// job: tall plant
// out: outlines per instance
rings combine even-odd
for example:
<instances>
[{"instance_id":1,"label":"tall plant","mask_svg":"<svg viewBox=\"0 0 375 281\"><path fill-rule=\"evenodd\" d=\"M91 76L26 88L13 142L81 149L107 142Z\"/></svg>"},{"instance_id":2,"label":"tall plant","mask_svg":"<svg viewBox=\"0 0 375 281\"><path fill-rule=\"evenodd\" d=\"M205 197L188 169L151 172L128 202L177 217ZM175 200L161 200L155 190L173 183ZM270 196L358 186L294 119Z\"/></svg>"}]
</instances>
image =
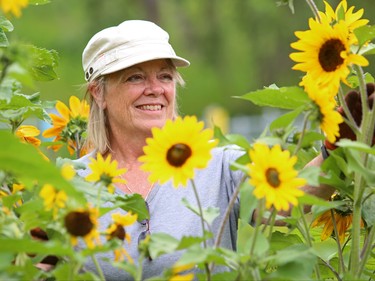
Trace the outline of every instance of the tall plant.
<instances>
[{"instance_id":1,"label":"tall plant","mask_svg":"<svg viewBox=\"0 0 375 281\"><path fill-rule=\"evenodd\" d=\"M305 280L309 279L362 280L374 280L374 200L373 191L375 183L374 164L374 141L375 115L373 107L375 92L374 77L363 70L368 64L367 56L374 53L375 28L363 17L363 9L357 10L342 0L336 8L325 2L325 11L319 11L313 0L306 0L314 15L309 20L309 30L295 32L297 39L291 46L295 50L289 57L297 64L292 68L304 74L298 86L281 86L273 85L236 97L259 106L282 108L287 112L271 122L259 137L250 141L240 135L223 135L219 128L207 129L194 116L168 121L165 127L154 130L140 159L152 182L172 180L176 188L189 185L196 196L195 203L184 200L180 203L200 217L202 235L178 239L166 233L143 234L145 239L139 244L140 258L135 262L125 250L124 245L138 242L127 234L126 228L137 220L141 222L148 219L147 205L139 194L120 197L112 192L114 184L125 181L121 176L126 170L118 168L118 163L109 156L104 159L100 154L90 162L91 174L84 179L76 175L77 164L69 159L57 158L56 164L51 162L44 153L47 147L56 151L64 145L75 159L85 154L89 148L84 147L89 108L86 102L71 96L68 106L61 102L41 101L38 93L27 95L22 92L25 81L55 79L58 57L55 51L8 41L6 34L14 29L11 22L3 16L0 22L1 69L0 86L0 115L3 128L0 132L0 259L0 278L30 280L53 278L57 280L90 279L104 279L103 271L96 257L96 253L115 252L112 265L127 272L137 280L142 280L142 261L182 250L182 257L158 278L173 280L190 280L195 277L189 270L197 266L202 269L197 278L209 280ZM212 225L220 211L214 205L204 209L201 203L195 180L195 170L205 168L210 158L210 150L217 145L242 151L244 155L233 162L231 168L243 172L243 181L233 192L217 233L212 233ZM224 228L239 197L240 201L236 251L220 247ZM49 1L0 1L0 9L20 17L22 8L28 4L44 4ZM334 191L329 201L302 192L301 186L327 185ZM50 122L52 126L42 133L46 137L53 137L53 142L42 142L38 137L40 130L31 124L36 119ZM125 210L127 214L113 213L111 225L101 226L98 220L101 215L118 208ZM325 161L320 167L306 165L320 153L322 142ZM84 265L89 258L94 260L97 273L83 271ZM113 203L110 208L102 206L107 202ZM54 107L57 114L46 111ZM223 272L215 271L220 266Z\"/></svg>"}]
</instances>

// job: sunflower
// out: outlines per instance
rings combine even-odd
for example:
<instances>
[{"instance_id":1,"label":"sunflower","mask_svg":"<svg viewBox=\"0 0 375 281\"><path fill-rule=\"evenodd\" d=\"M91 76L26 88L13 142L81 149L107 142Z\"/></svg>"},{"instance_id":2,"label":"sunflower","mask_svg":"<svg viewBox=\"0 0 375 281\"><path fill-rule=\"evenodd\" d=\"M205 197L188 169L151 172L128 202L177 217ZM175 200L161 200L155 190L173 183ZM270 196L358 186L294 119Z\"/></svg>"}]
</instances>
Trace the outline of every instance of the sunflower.
<instances>
[{"instance_id":1,"label":"sunflower","mask_svg":"<svg viewBox=\"0 0 375 281\"><path fill-rule=\"evenodd\" d=\"M3 11L5 14L12 13L14 16L19 17L21 16L21 9L26 7L28 5L29 1L30 0L0 0L0 7Z\"/></svg>"},{"instance_id":2,"label":"sunflower","mask_svg":"<svg viewBox=\"0 0 375 281\"><path fill-rule=\"evenodd\" d=\"M300 40L291 44L291 47L302 52L291 53L289 58L298 63L292 68L305 72L317 83L325 87L330 87L332 91L337 92L341 81L347 83L346 79L350 72L349 66L353 64L364 66L368 65L367 59L360 55L350 53L350 46L355 43L353 37L349 37L349 29L343 20L333 26L325 22L319 23L310 17L309 23L310 30L304 31L298 31L294 33Z\"/></svg>"},{"instance_id":3,"label":"sunflower","mask_svg":"<svg viewBox=\"0 0 375 281\"><path fill-rule=\"evenodd\" d=\"M85 100L80 101L77 97L71 96L69 100L69 107L60 101L57 101L56 106L56 110L58 111L59 115L51 113L49 114L52 119L53 126L43 132L43 136L46 138L54 137L54 142L62 141L68 144L69 149L69 153L72 154L78 149L76 143L78 135L79 137L79 143L83 143L83 133L86 131L90 107ZM60 144L57 144L50 147L55 151L59 150L63 146ZM82 152L79 156L83 156Z\"/></svg>"},{"instance_id":4,"label":"sunflower","mask_svg":"<svg viewBox=\"0 0 375 281\"><path fill-rule=\"evenodd\" d=\"M305 86L305 90L310 98L313 102L315 106L316 111L315 118L319 123L321 130L325 133L327 140L331 143L335 142L336 138L340 136L339 128L339 124L344 122L342 115L335 110L336 106L336 102L333 97L331 93L329 93L329 88L319 87L315 82L310 79L312 77L304 77L303 81Z\"/></svg>"},{"instance_id":5,"label":"sunflower","mask_svg":"<svg viewBox=\"0 0 375 281\"><path fill-rule=\"evenodd\" d=\"M174 265L171 270L171 273L168 279L170 281L190 281L194 279L194 273L187 273L194 268L194 264L187 264L185 265Z\"/></svg>"},{"instance_id":6,"label":"sunflower","mask_svg":"<svg viewBox=\"0 0 375 281\"><path fill-rule=\"evenodd\" d=\"M333 208L333 218L330 210L323 213L314 220L311 226L312 227L324 226L321 235L321 240L325 240L329 237L333 235L334 229L333 221L335 221L337 229L339 239L340 243L344 243L346 237L348 233L348 229L351 227L353 218L352 207L351 209L350 201L344 199L345 204L339 208ZM343 199L340 196L336 194L332 198L334 201ZM361 221L361 227L365 227L362 219Z\"/></svg>"},{"instance_id":7,"label":"sunflower","mask_svg":"<svg viewBox=\"0 0 375 281\"><path fill-rule=\"evenodd\" d=\"M366 19L360 19L364 13L364 9L361 9L356 12L353 12L355 7L353 6L348 9L346 0L342 0L334 11L328 2L324 1L325 5L325 13L319 12L320 17L321 21L325 21L332 25L333 25L343 20L351 33L357 28L365 25L370 21Z\"/></svg>"},{"instance_id":8,"label":"sunflower","mask_svg":"<svg viewBox=\"0 0 375 281\"><path fill-rule=\"evenodd\" d=\"M39 194L39 195L44 201L44 206L47 211L52 210L53 210L53 214L55 218L57 214L57 213L60 208L64 208L66 205L67 197L66 193L62 190L58 191L53 186L49 184L45 184L42 188Z\"/></svg>"},{"instance_id":9,"label":"sunflower","mask_svg":"<svg viewBox=\"0 0 375 281\"><path fill-rule=\"evenodd\" d=\"M95 248L95 243L100 244L99 230L97 230L99 210L95 208L88 207L86 210L81 208L70 212L65 215L64 221L65 227L71 238L71 242L74 247L77 243L79 237L83 238L89 249Z\"/></svg>"},{"instance_id":10,"label":"sunflower","mask_svg":"<svg viewBox=\"0 0 375 281\"><path fill-rule=\"evenodd\" d=\"M173 185L177 188L179 184L186 186L188 180L194 178L194 169L201 169L206 167L211 157L211 149L216 146L218 140L211 140L214 132L210 129L204 129L204 122L198 122L196 116L187 116L183 119L178 116L174 121L168 120L163 128L152 128L153 138L146 139L147 145L143 149L145 154L139 158L139 162L144 162L140 168L151 173L148 179L152 182L160 181L161 184L173 178Z\"/></svg>"},{"instance_id":11,"label":"sunflower","mask_svg":"<svg viewBox=\"0 0 375 281\"><path fill-rule=\"evenodd\" d=\"M109 154L105 160L103 158L101 154L97 152L97 159L91 158L90 157L91 163L87 165L91 168L92 173L88 175L85 179L90 182L102 183L108 188L109 192L114 193L114 183L126 183L125 179L121 178L121 175L128 171L124 168L122 169L118 169L118 162L115 160L111 161L111 154Z\"/></svg>"},{"instance_id":12,"label":"sunflower","mask_svg":"<svg viewBox=\"0 0 375 281\"><path fill-rule=\"evenodd\" d=\"M113 222L105 231L107 236L107 240L118 239L122 241L126 240L129 244L131 242L131 238L129 234L125 231L124 227L134 224L137 219L137 214L133 214L129 212L124 215L117 213L112 214L112 218ZM128 260L133 263L132 259L125 249L121 245L121 249L114 249L115 261L123 261L126 256Z\"/></svg>"},{"instance_id":13,"label":"sunflower","mask_svg":"<svg viewBox=\"0 0 375 281\"><path fill-rule=\"evenodd\" d=\"M34 126L30 125L22 125L18 127L15 133L18 138L23 142L25 143L29 143L35 146L36 147L40 146L41 142L38 138L34 138L40 134L40 130Z\"/></svg>"},{"instance_id":14,"label":"sunflower","mask_svg":"<svg viewBox=\"0 0 375 281\"><path fill-rule=\"evenodd\" d=\"M297 197L301 196L305 193L299 188L306 184L306 180L302 178L297 178L298 172L293 168L298 158L295 156L290 157L290 152L286 150L284 152L279 145L275 145L271 149L265 144L259 142L254 144L253 148L249 152L252 163L248 165L250 179L249 180L250 184L255 187L254 194L258 199L265 198L266 202L266 207L269 208L273 205L276 210L289 210L290 205L298 205Z\"/></svg>"},{"instance_id":15,"label":"sunflower","mask_svg":"<svg viewBox=\"0 0 375 281\"><path fill-rule=\"evenodd\" d=\"M4 185L2 189L0 189L0 198L5 197L11 195L17 194L19 191L23 191L25 188L24 184L18 183L13 183L12 186L11 190L8 190L7 185ZM16 202L15 201L14 207L16 207L22 205L23 202L22 199L21 199Z\"/></svg>"}]
</instances>

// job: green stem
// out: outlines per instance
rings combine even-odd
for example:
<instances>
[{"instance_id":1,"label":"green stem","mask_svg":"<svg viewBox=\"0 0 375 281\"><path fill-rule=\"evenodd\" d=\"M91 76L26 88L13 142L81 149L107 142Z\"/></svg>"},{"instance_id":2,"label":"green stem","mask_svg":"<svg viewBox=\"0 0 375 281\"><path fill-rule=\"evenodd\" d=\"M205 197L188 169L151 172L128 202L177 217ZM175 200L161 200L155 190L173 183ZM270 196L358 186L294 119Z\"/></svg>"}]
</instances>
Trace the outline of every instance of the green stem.
<instances>
[{"instance_id":1,"label":"green stem","mask_svg":"<svg viewBox=\"0 0 375 281\"><path fill-rule=\"evenodd\" d=\"M303 229L300 229L300 230L306 241L308 246L311 248L312 246L311 235L310 237L309 227L306 220L303 206L304 205L300 204L298 205L299 213L300 211L302 221ZM320 280L321 279L319 267L318 265L315 265L315 273L316 275L318 280Z\"/></svg>"},{"instance_id":2,"label":"green stem","mask_svg":"<svg viewBox=\"0 0 375 281\"><path fill-rule=\"evenodd\" d=\"M361 262L359 268L359 274L360 276L364 269L364 268L372 250L373 242L374 244L375 231L375 227L373 226L370 231L367 237L366 238L363 248L363 251L361 255Z\"/></svg>"},{"instance_id":3,"label":"green stem","mask_svg":"<svg viewBox=\"0 0 375 281\"><path fill-rule=\"evenodd\" d=\"M256 242L260 227L263 217L265 206L265 199L263 198L258 201L258 212L256 220L256 222L253 239L252 240L251 248L250 252L250 256L252 256L255 249Z\"/></svg>"},{"instance_id":4,"label":"green stem","mask_svg":"<svg viewBox=\"0 0 375 281\"><path fill-rule=\"evenodd\" d=\"M350 272L353 277L357 278L361 275L360 266L360 235L362 207L362 200L366 186L365 181L361 173L356 172L354 176L353 208L352 237L352 243L350 257ZM361 68L355 65L354 67L357 73L359 84L362 106L362 120L360 133L356 135L357 137L357 141L367 144L371 146L374 131L375 117L374 110L370 110L368 106L366 87L363 73ZM368 155L367 153L360 153L360 162L365 168L367 167Z\"/></svg>"},{"instance_id":5,"label":"green stem","mask_svg":"<svg viewBox=\"0 0 375 281\"><path fill-rule=\"evenodd\" d=\"M342 272L345 272L344 258L343 258L341 246L340 242L339 235L337 228L337 224L335 218L333 209L331 209L330 212L333 225L333 227L336 239L336 242L338 250L339 264L338 273L340 276Z\"/></svg>"},{"instance_id":6,"label":"green stem","mask_svg":"<svg viewBox=\"0 0 375 281\"><path fill-rule=\"evenodd\" d=\"M205 223L203 215L203 210L200 201L198 193L196 188L195 181L192 179L191 181L196 199L199 211L199 213L201 224L203 235L203 242L204 248L207 248L207 243L205 237L206 230L205 229ZM205 263L205 268L207 276L207 280L209 281L211 280L211 276L210 269L207 263Z\"/></svg>"},{"instance_id":7,"label":"green stem","mask_svg":"<svg viewBox=\"0 0 375 281\"><path fill-rule=\"evenodd\" d=\"M300 148L301 148L303 139L305 134L306 129L309 118L309 117L312 113L312 111L309 112L309 113L305 115L303 123L302 131L299 139L295 149L293 153L293 155L296 155Z\"/></svg>"},{"instance_id":8,"label":"green stem","mask_svg":"<svg viewBox=\"0 0 375 281\"><path fill-rule=\"evenodd\" d=\"M320 20L320 16L318 12L319 12L316 5L313 0L306 0L306 1L313 13L316 19L318 19L319 23L321 19Z\"/></svg>"},{"instance_id":9,"label":"green stem","mask_svg":"<svg viewBox=\"0 0 375 281\"><path fill-rule=\"evenodd\" d=\"M97 258L93 255L92 258L93 261L96 269L99 275L101 281L102 280L106 280L103 273L102 269L98 262Z\"/></svg>"}]
</instances>

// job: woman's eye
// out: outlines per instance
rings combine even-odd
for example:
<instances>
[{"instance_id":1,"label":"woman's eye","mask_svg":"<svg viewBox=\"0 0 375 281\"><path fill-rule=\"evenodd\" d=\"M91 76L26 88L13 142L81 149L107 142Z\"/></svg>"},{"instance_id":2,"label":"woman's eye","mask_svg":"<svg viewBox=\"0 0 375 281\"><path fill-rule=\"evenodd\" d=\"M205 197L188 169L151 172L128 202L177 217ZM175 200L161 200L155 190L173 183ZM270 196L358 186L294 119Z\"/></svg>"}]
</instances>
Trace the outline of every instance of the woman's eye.
<instances>
[{"instance_id":1,"label":"woman's eye","mask_svg":"<svg viewBox=\"0 0 375 281\"><path fill-rule=\"evenodd\" d=\"M161 75L161 79L165 81L173 81L173 76L171 74L167 73Z\"/></svg>"},{"instance_id":2,"label":"woman's eye","mask_svg":"<svg viewBox=\"0 0 375 281\"><path fill-rule=\"evenodd\" d=\"M134 75L132 75L127 78L126 81L129 82L135 82L139 81L143 79L143 76L138 74Z\"/></svg>"}]
</instances>

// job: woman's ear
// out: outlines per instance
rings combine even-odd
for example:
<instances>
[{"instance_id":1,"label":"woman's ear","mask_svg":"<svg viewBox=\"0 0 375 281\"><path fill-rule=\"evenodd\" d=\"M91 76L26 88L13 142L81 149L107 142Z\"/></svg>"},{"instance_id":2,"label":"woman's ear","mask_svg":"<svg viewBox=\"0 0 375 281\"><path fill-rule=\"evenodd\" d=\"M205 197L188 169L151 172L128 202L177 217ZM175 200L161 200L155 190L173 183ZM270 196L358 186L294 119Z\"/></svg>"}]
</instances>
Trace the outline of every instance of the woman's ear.
<instances>
[{"instance_id":1,"label":"woman's ear","mask_svg":"<svg viewBox=\"0 0 375 281\"><path fill-rule=\"evenodd\" d=\"M88 86L88 90L90 94L93 98L99 107L100 109L104 110L106 107L106 103L104 97L104 92L101 88L98 83L94 82L93 82Z\"/></svg>"}]
</instances>

